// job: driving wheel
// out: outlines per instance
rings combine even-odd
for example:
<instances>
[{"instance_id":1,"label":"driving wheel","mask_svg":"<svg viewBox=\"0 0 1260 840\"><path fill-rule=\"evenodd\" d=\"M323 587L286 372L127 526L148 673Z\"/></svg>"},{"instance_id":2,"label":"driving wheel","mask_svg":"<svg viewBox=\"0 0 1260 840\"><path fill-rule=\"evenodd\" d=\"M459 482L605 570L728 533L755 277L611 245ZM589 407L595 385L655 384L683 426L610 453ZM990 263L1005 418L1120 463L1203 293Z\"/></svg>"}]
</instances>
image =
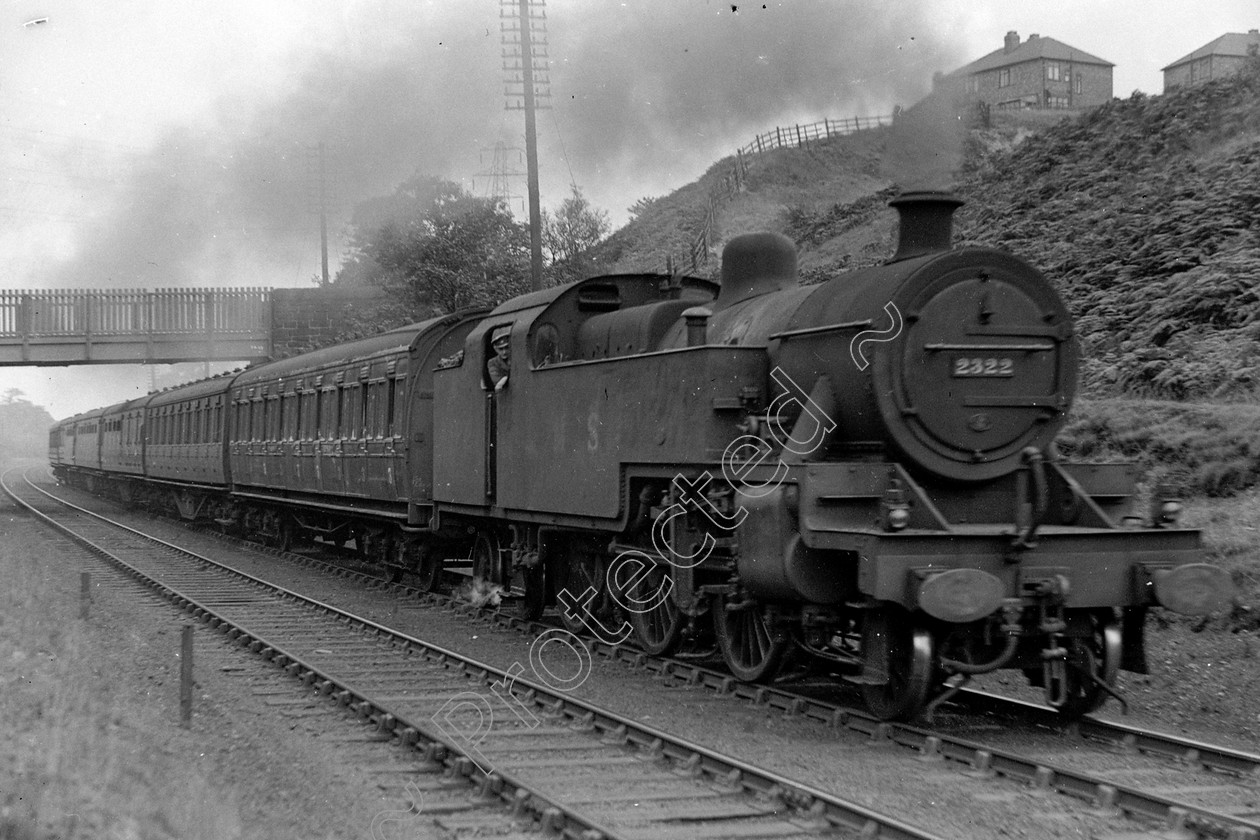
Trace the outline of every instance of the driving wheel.
<instances>
[{"instance_id":1,"label":"driving wheel","mask_svg":"<svg viewBox=\"0 0 1260 840\"><path fill-rule=\"evenodd\" d=\"M790 637L770 626L760 606L748 600L733 606L726 594L714 597L712 612L718 647L727 666L733 675L742 681L757 682L772 679L777 673L791 642Z\"/></svg>"}]
</instances>

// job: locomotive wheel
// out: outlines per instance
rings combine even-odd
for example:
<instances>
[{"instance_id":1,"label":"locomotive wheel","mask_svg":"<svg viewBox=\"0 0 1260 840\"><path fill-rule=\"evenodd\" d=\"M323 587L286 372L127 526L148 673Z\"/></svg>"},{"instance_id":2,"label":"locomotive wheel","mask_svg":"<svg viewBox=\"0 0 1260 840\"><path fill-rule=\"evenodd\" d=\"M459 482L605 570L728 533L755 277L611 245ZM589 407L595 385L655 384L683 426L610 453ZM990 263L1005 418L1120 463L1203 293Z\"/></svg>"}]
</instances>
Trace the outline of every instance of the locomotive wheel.
<instances>
[{"instance_id":1,"label":"locomotive wheel","mask_svg":"<svg viewBox=\"0 0 1260 840\"><path fill-rule=\"evenodd\" d=\"M565 590L580 604L584 595L592 587L596 593L585 606L593 619L597 619L601 612L605 611L605 600L602 594L604 582L604 564L582 552L574 550L569 553L562 578L558 581L561 585L557 592L557 610L565 628L576 635L582 636L592 632L580 616L571 616L559 594Z\"/></svg>"},{"instance_id":2,"label":"locomotive wheel","mask_svg":"<svg viewBox=\"0 0 1260 840\"><path fill-rule=\"evenodd\" d=\"M643 612L631 611L629 617L637 642L647 653L657 656L671 656L678 648L687 618L679 608L671 591L657 607ZM634 600L646 600L659 590L669 573L665 566L656 563L627 594Z\"/></svg>"},{"instance_id":3,"label":"locomotive wheel","mask_svg":"<svg viewBox=\"0 0 1260 840\"><path fill-rule=\"evenodd\" d=\"M480 579L486 582L504 586L506 582L499 550L499 544L497 538L490 534L479 531L474 541L472 560L473 579Z\"/></svg>"},{"instance_id":4,"label":"locomotive wheel","mask_svg":"<svg viewBox=\"0 0 1260 840\"><path fill-rule=\"evenodd\" d=\"M375 549L374 541L371 536L369 529L363 526L355 527L354 534L354 540L358 557L365 562L371 563L374 560L373 553Z\"/></svg>"},{"instance_id":5,"label":"locomotive wheel","mask_svg":"<svg viewBox=\"0 0 1260 840\"><path fill-rule=\"evenodd\" d=\"M292 521L283 513L278 513L277 532L275 538L275 547L281 552L288 552L292 549L294 542L294 527Z\"/></svg>"},{"instance_id":6,"label":"locomotive wheel","mask_svg":"<svg viewBox=\"0 0 1260 840\"><path fill-rule=\"evenodd\" d=\"M755 603L741 609L732 610L727 608L727 596L719 595L714 598L712 612L718 647L729 670L738 679L749 682L766 681L775 676L791 643L788 635L775 632L767 622L761 610Z\"/></svg>"},{"instance_id":7,"label":"locomotive wheel","mask_svg":"<svg viewBox=\"0 0 1260 840\"><path fill-rule=\"evenodd\" d=\"M1068 654L1065 673L1064 702L1056 707L1060 714L1069 718L1077 718L1090 713L1101 707L1109 696L1089 675L1094 673L1110 687L1115 687L1122 651L1121 629L1114 616L1096 613L1090 616L1091 636L1071 638L1067 644Z\"/></svg>"},{"instance_id":8,"label":"locomotive wheel","mask_svg":"<svg viewBox=\"0 0 1260 840\"><path fill-rule=\"evenodd\" d=\"M519 617L528 621L535 621L542 616L546 602L546 585L545 564L540 560L532 567L522 567L514 574L514 579L522 584L523 596L519 599L517 607Z\"/></svg>"},{"instance_id":9,"label":"locomotive wheel","mask_svg":"<svg viewBox=\"0 0 1260 840\"><path fill-rule=\"evenodd\" d=\"M415 567L417 552L417 545L415 541L407 539L399 532L388 537L386 560L383 577L390 583L399 583L407 572L412 571Z\"/></svg>"},{"instance_id":10,"label":"locomotive wheel","mask_svg":"<svg viewBox=\"0 0 1260 840\"><path fill-rule=\"evenodd\" d=\"M905 609L895 604L870 610L865 619L862 636L862 655L864 663L862 690L865 701L872 712L882 720L909 720L925 705L932 687L935 668L935 651L931 634L917 623Z\"/></svg>"},{"instance_id":11,"label":"locomotive wheel","mask_svg":"<svg viewBox=\"0 0 1260 840\"><path fill-rule=\"evenodd\" d=\"M408 558L408 568L411 569L416 579L417 588L424 592L431 592L435 590L441 577L442 563L437 551L428 541L415 544Z\"/></svg>"}]
</instances>

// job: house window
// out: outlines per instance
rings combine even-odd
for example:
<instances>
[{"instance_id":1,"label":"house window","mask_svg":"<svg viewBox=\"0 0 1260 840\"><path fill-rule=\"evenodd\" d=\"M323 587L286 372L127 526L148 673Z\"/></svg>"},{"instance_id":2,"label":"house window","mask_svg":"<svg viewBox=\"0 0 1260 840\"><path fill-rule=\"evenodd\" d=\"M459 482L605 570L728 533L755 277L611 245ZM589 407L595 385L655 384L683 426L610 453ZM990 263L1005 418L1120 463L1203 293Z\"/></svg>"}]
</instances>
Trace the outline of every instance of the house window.
<instances>
[{"instance_id":1,"label":"house window","mask_svg":"<svg viewBox=\"0 0 1260 840\"><path fill-rule=\"evenodd\" d=\"M1065 109L1070 107L1068 97L1051 95L1047 97L1047 107L1054 109Z\"/></svg>"},{"instance_id":2,"label":"house window","mask_svg":"<svg viewBox=\"0 0 1260 840\"><path fill-rule=\"evenodd\" d=\"M979 91L979 78L976 76L971 76L966 79L966 92L971 93L975 93Z\"/></svg>"},{"instance_id":3,"label":"house window","mask_svg":"<svg viewBox=\"0 0 1260 840\"><path fill-rule=\"evenodd\" d=\"M1083 80L1081 75L1078 72L1074 80L1074 92L1078 94L1082 93L1083 85Z\"/></svg>"},{"instance_id":4,"label":"house window","mask_svg":"<svg viewBox=\"0 0 1260 840\"><path fill-rule=\"evenodd\" d=\"M1011 73L1009 68L1005 68L998 71L998 87L1004 87L1011 85Z\"/></svg>"},{"instance_id":5,"label":"house window","mask_svg":"<svg viewBox=\"0 0 1260 840\"><path fill-rule=\"evenodd\" d=\"M1050 81L1059 81L1061 77L1060 65L1056 62L1051 62L1046 64L1046 78Z\"/></svg>"}]
</instances>

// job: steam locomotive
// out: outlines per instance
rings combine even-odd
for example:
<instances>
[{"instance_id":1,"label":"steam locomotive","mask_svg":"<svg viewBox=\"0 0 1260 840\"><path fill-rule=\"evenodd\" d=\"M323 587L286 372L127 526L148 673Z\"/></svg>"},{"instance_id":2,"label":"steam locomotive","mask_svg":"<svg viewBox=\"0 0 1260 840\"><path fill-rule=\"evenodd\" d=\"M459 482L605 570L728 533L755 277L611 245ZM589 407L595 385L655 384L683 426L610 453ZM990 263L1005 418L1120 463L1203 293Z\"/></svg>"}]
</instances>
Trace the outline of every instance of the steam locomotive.
<instances>
[{"instance_id":1,"label":"steam locomotive","mask_svg":"<svg viewBox=\"0 0 1260 840\"><path fill-rule=\"evenodd\" d=\"M886 719L910 719L976 673L1019 668L1065 716L1088 713L1114 694L1119 669L1146 671L1142 628L1151 605L1196 616L1229 607L1233 594L1227 574L1203 561L1198 531L1178 528L1179 501L1158 488L1141 504L1128 465L1066 463L1053 448L1075 393L1078 353L1071 315L1045 278L1025 261L995 249L951 247L954 196L911 192L892 201L901 216L898 248L886 263L801 287L792 241L773 233L734 237L723 250L720 283L695 277L636 274L597 277L511 299L492 311L462 312L71 417L50 431L50 461L60 479L286 546L305 538L350 545L381 567L432 589L445 566L471 565L473 576L502 585L526 616L555 605L563 622L668 655L687 639L710 634L732 674L746 680L771 680L789 657L804 656L857 683L872 711ZM487 369L503 336L511 353L506 384Z\"/></svg>"}]
</instances>

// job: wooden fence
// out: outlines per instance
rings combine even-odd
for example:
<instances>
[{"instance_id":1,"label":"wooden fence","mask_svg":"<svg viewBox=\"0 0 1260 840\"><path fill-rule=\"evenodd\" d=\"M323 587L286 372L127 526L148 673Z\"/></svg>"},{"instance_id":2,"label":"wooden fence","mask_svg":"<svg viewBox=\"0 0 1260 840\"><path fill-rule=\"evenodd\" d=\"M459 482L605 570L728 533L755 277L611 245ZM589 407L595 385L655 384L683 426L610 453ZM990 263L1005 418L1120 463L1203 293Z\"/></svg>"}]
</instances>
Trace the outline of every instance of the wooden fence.
<instances>
[{"instance_id":1,"label":"wooden fence","mask_svg":"<svg viewBox=\"0 0 1260 840\"><path fill-rule=\"evenodd\" d=\"M736 150L735 160L730 169L710 191L706 205L705 217L698 233L683 256L666 255L664 271L671 274L687 271L695 273L708 261L716 212L731 197L743 189L752 157L774 149L804 147L831 138L891 125L893 115L872 117L828 118L818 122L787 127L776 127L773 131L757 135L752 142Z\"/></svg>"},{"instance_id":2,"label":"wooden fence","mask_svg":"<svg viewBox=\"0 0 1260 840\"><path fill-rule=\"evenodd\" d=\"M737 150L744 155L756 154L779 148L807 147L813 142L818 142L832 137L843 136L892 124L893 116L857 117L835 119L827 118L821 121L804 125L798 124L785 127L776 127L773 131L758 135L747 145Z\"/></svg>"}]
</instances>

